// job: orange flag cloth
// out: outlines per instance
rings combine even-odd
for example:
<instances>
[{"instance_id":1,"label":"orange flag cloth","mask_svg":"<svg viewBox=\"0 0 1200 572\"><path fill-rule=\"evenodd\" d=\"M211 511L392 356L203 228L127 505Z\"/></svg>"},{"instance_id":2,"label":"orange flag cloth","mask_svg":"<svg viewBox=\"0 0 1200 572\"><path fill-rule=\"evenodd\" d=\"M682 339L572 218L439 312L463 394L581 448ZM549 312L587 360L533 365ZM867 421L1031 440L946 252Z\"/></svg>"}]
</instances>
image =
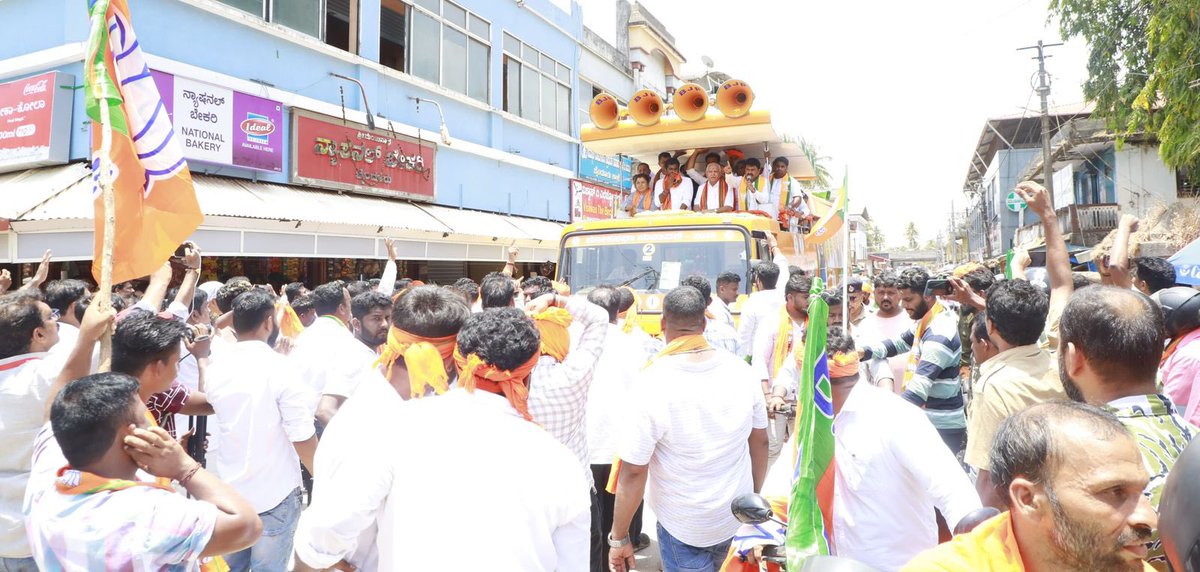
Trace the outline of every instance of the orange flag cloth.
<instances>
[{"instance_id":1,"label":"orange flag cloth","mask_svg":"<svg viewBox=\"0 0 1200 572\"><path fill-rule=\"evenodd\" d=\"M456 335L439 338L426 338L417 336L393 326L389 331L388 339L375 365L385 367L385 375L390 379L393 366L397 360L403 359L409 375L411 398L419 398L424 395L426 387L432 387L437 395L445 393L448 389L449 378L443 361L454 355L456 346Z\"/></svg>"},{"instance_id":2,"label":"orange flag cloth","mask_svg":"<svg viewBox=\"0 0 1200 572\"><path fill-rule=\"evenodd\" d=\"M541 354L554 357L557 361L562 362L569 353L570 345L570 337L568 329L573 320L571 314L563 308L552 307L532 316L541 338Z\"/></svg>"},{"instance_id":3,"label":"orange flag cloth","mask_svg":"<svg viewBox=\"0 0 1200 572\"><path fill-rule=\"evenodd\" d=\"M453 354L459 373L459 383L467 390L472 392L477 388L506 397L514 409L527 420L533 421L528 409L528 386L527 379L537 362L539 354L535 353L527 362L510 371L500 369L486 362L475 353L464 357L456 346Z\"/></svg>"}]
</instances>

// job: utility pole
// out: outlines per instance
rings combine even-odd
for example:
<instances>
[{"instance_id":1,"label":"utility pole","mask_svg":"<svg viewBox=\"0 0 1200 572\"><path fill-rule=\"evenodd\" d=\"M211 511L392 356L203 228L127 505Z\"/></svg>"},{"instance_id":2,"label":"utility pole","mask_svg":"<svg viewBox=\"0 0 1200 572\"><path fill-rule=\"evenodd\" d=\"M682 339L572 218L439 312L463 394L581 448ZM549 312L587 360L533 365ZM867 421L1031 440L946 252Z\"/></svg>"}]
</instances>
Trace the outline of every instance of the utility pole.
<instances>
[{"instance_id":1,"label":"utility pole","mask_svg":"<svg viewBox=\"0 0 1200 572\"><path fill-rule=\"evenodd\" d=\"M1054 190L1053 185L1053 165L1051 155L1051 137L1048 98L1050 91L1050 84L1045 66L1045 59L1052 56L1045 55L1045 49L1063 45L1063 43L1044 44L1040 39L1036 46L1020 47L1018 51L1037 49L1037 59L1039 63L1039 84L1036 90L1040 98L1041 110L1043 160L1043 169L1044 185L1047 190L1047 197L1053 207Z\"/></svg>"}]
</instances>

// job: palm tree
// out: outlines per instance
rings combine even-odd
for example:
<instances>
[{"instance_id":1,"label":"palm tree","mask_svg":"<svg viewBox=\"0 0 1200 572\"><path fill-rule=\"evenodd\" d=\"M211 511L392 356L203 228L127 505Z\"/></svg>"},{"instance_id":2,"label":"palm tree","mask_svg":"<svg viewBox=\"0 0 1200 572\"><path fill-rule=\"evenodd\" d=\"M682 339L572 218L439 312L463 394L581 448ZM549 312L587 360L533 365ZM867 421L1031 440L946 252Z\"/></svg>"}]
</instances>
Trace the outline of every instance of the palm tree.
<instances>
[{"instance_id":1,"label":"palm tree","mask_svg":"<svg viewBox=\"0 0 1200 572\"><path fill-rule=\"evenodd\" d=\"M812 144L804 139L800 139L798 143L813 169L814 179L806 182L811 188L828 189L831 184L831 174L828 169L827 162L832 159L827 156L820 155L818 149Z\"/></svg>"},{"instance_id":2,"label":"palm tree","mask_svg":"<svg viewBox=\"0 0 1200 572\"><path fill-rule=\"evenodd\" d=\"M907 245L910 250L915 250L918 248L919 232L918 228L915 222L910 222L905 229L904 234Z\"/></svg>"}]
</instances>

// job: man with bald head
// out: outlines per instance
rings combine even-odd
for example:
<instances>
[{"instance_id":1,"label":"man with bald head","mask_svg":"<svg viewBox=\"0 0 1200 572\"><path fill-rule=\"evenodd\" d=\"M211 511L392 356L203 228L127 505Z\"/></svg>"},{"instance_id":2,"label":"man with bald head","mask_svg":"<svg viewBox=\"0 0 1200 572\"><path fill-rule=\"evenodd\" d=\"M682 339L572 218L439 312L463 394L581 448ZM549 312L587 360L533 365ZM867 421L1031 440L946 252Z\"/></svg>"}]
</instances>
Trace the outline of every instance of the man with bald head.
<instances>
[{"instance_id":1,"label":"man with bald head","mask_svg":"<svg viewBox=\"0 0 1200 572\"><path fill-rule=\"evenodd\" d=\"M1066 394L1074 400L1100 406L1115 415L1136 438L1150 476L1145 495L1156 510L1169 471L1197 430L1177 414L1169 398L1157 392L1156 374L1163 351L1165 333L1164 319L1154 302L1143 294L1130 290L1107 286L1095 286L1074 292L1064 310L1060 323L1059 370ZM1150 545L1149 561L1165 570L1166 562L1159 538L1156 533Z\"/></svg>"},{"instance_id":2,"label":"man with bald head","mask_svg":"<svg viewBox=\"0 0 1200 572\"><path fill-rule=\"evenodd\" d=\"M1006 503L1007 511L980 524L973 530L925 552L906 565L901 571L1049 571L1063 572L1155 570L1143 560L1147 554L1146 546L1157 523L1157 515L1142 493L1149 479L1136 441L1115 414L1093 406L1074 402L1053 402L1034 405L1006 419L998 431L989 457L997 493Z\"/></svg>"}]
</instances>

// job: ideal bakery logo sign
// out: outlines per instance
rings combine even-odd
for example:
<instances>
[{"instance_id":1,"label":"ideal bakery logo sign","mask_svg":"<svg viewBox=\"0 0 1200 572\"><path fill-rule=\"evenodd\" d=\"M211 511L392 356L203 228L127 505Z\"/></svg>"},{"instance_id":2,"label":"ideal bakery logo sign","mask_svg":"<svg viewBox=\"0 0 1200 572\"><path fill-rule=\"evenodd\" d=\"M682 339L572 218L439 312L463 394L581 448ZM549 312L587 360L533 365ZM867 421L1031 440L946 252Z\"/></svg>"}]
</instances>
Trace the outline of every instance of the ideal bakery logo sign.
<instances>
[{"instance_id":1,"label":"ideal bakery logo sign","mask_svg":"<svg viewBox=\"0 0 1200 572\"><path fill-rule=\"evenodd\" d=\"M153 76L183 147L185 155L189 160L273 172L282 172L284 147L282 135L283 105L279 102L190 79L152 70Z\"/></svg>"}]
</instances>

